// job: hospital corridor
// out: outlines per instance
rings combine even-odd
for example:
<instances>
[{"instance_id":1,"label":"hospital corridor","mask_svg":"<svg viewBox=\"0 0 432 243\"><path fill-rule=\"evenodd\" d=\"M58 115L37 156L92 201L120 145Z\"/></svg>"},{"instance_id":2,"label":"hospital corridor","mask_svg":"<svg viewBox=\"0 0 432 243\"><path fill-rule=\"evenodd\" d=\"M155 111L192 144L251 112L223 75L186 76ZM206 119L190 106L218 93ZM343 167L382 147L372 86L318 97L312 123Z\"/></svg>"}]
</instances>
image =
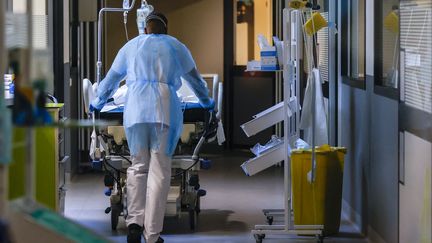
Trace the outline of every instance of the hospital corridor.
<instances>
[{"instance_id":1,"label":"hospital corridor","mask_svg":"<svg viewBox=\"0 0 432 243\"><path fill-rule=\"evenodd\" d=\"M0 86L0 243L103 243L107 242L148 243L405 243L431 243L432 236L432 0L90 0L0 0L0 74L5 84Z\"/></svg>"}]
</instances>

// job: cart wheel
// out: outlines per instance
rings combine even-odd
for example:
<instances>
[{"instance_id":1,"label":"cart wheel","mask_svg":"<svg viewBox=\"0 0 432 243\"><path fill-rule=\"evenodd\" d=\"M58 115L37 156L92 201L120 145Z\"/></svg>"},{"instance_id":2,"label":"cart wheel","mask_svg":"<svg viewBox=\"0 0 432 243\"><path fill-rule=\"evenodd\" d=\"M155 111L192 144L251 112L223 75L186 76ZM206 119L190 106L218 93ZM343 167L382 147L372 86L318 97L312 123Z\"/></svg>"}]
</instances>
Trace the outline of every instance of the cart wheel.
<instances>
[{"instance_id":1,"label":"cart wheel","mask_svg":"<svg viewBox=\"0 0 432 243\"><path fill-rule=\"evenodd\" d=\"M118 225L120 213L121 213L120 208L117 206L112 206L111 209L111 226L112 230L116 230Z\"/></svg>"},{"instance_id":2,"label":"cart wheel","mask_svg":"<svg viewBox=\"0 0 432 243\"><path fill-rule=\"evenodd\" d=\"M254 234L254 237L256 241L256 243L262 243L263 239L265 238L265 234Z\"/></svg>"},{"instance_id":3,"label":"cart wheel","mask_svg":"<svg viewBox=\"0 0 432 243\"><path fill-rule=\"evenodd\" d=\"M189 217L190 229L193 231L195 231L196 225L196 214L194 209L189 209Z\"/></svg>"},{"instance_id":4,"label":"cart wheel","mask_svg":"<svg viewBox=\"0 0 432 243\"><path fill-rule=\"evenodd\" d=\"M273 216L267 216L267 223L270 225L272 225L274 220Z\"/></svg>"}]
</instances>

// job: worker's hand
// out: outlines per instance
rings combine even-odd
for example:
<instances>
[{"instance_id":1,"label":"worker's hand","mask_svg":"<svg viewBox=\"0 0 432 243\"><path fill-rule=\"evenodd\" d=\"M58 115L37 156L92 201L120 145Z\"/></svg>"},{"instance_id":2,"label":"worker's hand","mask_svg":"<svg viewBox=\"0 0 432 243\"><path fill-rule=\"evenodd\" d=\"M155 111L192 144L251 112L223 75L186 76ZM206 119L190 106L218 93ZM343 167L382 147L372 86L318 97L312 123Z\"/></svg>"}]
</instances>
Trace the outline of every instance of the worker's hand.
<instances>
[{"instance_id":1,"label":"worker's hand","mask_svg":"<svg viewBox=\"0 0 432 243\"><path fill-rule=\"evenodd\" d=\"M94 112L99 110L97 109L91 104L90 103L89 110L90 112Z\"/></svg>"}]
</instances>

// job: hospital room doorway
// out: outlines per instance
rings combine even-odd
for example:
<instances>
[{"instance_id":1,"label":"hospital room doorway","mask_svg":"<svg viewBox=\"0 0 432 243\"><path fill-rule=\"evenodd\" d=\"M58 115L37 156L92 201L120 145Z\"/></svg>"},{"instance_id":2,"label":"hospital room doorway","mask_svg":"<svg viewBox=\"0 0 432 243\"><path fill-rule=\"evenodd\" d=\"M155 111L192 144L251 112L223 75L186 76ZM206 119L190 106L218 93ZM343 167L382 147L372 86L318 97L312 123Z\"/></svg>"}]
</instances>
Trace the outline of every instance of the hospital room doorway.
<instances>
[{"instance_id":1,"label":"hospital room doorway","mask_svg":"<svg viewBox=\"0 0 432 243\"><path fill-rule=\"evenodd\" d=\"M281 124L271 127L255 136L249 138L245 136L240 126L249 120L254 115L282 101L283 97L282 72L246 72L248 62L253 60L260 61L260 48L258 44L258 36L263 35L270 45L273 45L273 36L283 40L282 14L278 14L288 5L288 1L268 0L238 0L234 1L224 0L224 56L225 106L225 112L227 143L228 148L248 148L261 141L268 141L272 135L282 136L283 130ZM336 29L325 28L318 32L316 40L317 44L317 66L320 71L322 79L322 87L328 124L329 144L337 145L337 106L338 102L337 85L338 66L337 61L338 54ZM320 7L319 11L326 20L332 23L337 23L337 2L328 0L315 1ZM300 104L302 105L304 92L306 88L308 71L305 63L301 61L304 70L301 85Z\"/></svg>"},{"instance_id":2,"label":"hospital room doorway","mask_svg":"<svg viewBox=\"0 0 432 243\"><path fill-rule=\"evenodd\" d=\"M260 59L260 51L257 40L258 35L262 35L271 43L272 37L275 33L274 16L275 7L280 5L282 1L264 0L251 0L245 1L241 0L231 1L225 0L224 5L224 75L226 91L225 94L225 117L227 122L226 131L228 140L227 145L230 148L248 148L261 141L268 140L275 132L275 128L272 127L251 138L247 138L240 126L252 118L252 116L274 105L277 101L277 87L276 80L278 75L274 72L246 72L248 61Z\"/></svg>"}]
</instances>

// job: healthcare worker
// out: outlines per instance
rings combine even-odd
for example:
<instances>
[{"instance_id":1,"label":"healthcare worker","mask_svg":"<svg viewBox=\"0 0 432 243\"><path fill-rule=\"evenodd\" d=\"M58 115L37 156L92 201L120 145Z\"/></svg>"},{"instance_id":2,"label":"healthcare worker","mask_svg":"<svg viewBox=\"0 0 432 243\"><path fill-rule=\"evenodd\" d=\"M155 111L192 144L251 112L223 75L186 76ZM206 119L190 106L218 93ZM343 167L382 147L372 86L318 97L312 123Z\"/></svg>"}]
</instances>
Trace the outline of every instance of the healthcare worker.
<instances>
[{"instance_id":1,"label":"healthcare worker","mask_svg":"<svg viewBox=\"0 0 432 243\"><path fill-rule=\"evenodd\" d=\"M141 236L143 232L147 243L164 242L160 235L162 230L167 198L170 186L171 174L171 158L181 134L183 122L183 115L180 102L176 92L181 87L181 77L188 81L190 87L199 98L201 106L212 109L215 102L208 97L208 90L204 81L199 74L190 52L183 44L173 37L167 35L167 18L161 13L152 13L146 19L146 34L138 36L127 43L121 48L105 78L101 81L97 91L98 97L92 101L90 109L95 110L100 110L108 99L113 95L122 80L125 79L128 87L124 111L124 125L133 165L127 169L127 193L128 215L126 221L128 228L127 242L141 242Z\"/></svg>"}]
</instances>

